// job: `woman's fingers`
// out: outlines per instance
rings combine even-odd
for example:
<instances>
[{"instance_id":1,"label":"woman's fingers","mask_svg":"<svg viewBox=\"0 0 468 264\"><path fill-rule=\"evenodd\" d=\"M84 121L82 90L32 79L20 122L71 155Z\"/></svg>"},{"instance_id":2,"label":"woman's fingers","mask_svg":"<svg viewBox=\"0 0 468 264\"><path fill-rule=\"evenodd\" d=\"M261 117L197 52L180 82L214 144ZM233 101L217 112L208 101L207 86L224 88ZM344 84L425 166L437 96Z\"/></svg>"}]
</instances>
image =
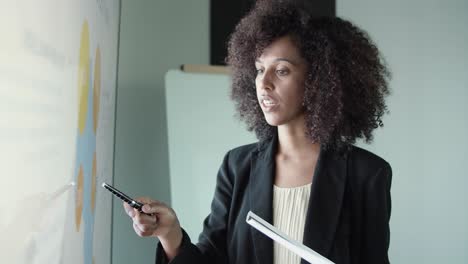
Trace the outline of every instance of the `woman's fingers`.
<instances>
[{"instance_id":1,"label":"woman's fingers","mask_svg":"<svg viewBox=\"0 0 468 264\"><path fill-rule=\"evenodd\" d=\"M142 211L148 214L160 213L164 213L165 212L164 208L167 207L162 203L158 201L145 197L141 197L134 200L144 204ZM123 206L127 214L128 215L133 218L134 217L137 210L136 210L128 204L125 202L123 202Z\"/></svg>"},{"instance_id":2,"label":"woman's fingers","mask_svg":"<svg viewBox=\"0 0 468 264\"><path fill-rule=\"evenodd\" d=\"M155 217L150 217L146 215L141 214L137 214L133 221L133 226L136 233L140 236L152 236L158 227L157 220Z\"/></svg>"},{"instance_id":3,"label":"woman's fingers","mask_svg":"<svg viewBox=\"0 0 468 264\"><path fill-rule=\"evenodd\" d=\"M164 203L156 202L152 202L154 203L145 204L142 209L143 211L144 212L148 214L167 214L168 212L168 207L163 204Z\"/></svg>"},{"instance_id":4,"label":"woman's fingers","mask_svg":"<svg viewBox=\"0 0 468 264\"><path fill-rule=\"evenodd\" d=\"M155 213L162 213L165 211L164 207L156 203L152 203L151 205L145 205L143 211L147 214L143 214L126 203L124 202L123 204L125 212L135 221L142 224L151 224L155 223L157 218L156 217Z\"/></svg>"},{"instance_id":5,"label":"woman's fingers","mask_svg":"<svg viewBox=\"0 0 468 264\"><path fill-rule=\"evenodd\" d=\"M144 204L158 203L162 203L156 200L154 200L148 197L139 197L135 199L137 201Z\"/></svg>"},{"instance_id":6,"label":"woman's fingers","mask_svg":"<svg viewBox=\"0 0 468 264\"><path fill-rule=\"evenodd\" d=\"M135 214L135 212L134 208L133 208L125 202L123 202L123 206L125 211L127 214L128 215L133 218Z\"/></svg>"},{"instance_id":7,"label":"woman's fingers","mask_svg":"<svg viewBox=\"0 0 468 264\"><path fill-rule=\"evenodd\" d=\"M123 205L125 212L132 218L134 231L140 236L144 237L149 236L165 236L172 230L175 228L180 228L176 214L172 209L162 202L145 197L136 198L135 200L144 205L142 209L143 213L133 208L125 202Z\"/></svg>"},{"instance_id":8,"label":"woman's fingers","mask_svg":"<svg viewBox=\"0 0 468 264\"><path fill-rule=\"evenodd\" d=\"M144 237L148 236L152 236L156 231L157 227L158 227L157 218L155 215L151 215L143 214L137 211L132 208L134 215L132 218L133 222L133 227L136 233L140 236Z\"/></svg>"},{"instance_id":9,"label":"woman's fingers","mask_svg":"<svg viewBox=\"0 0 468 264\"><path fill-rule=\"evenodd\" d=\"M135 218L134 216L133 221L138 223L141 224L155 224L157 221L157 219L155 215L151 215L143 214L138 212L135 214Z\"/></svg>"},{"instance_id":10,"label":"woman's fingers","mask_svg":"<svg viewBox=\"0 0 468 264\"><path fill-rule=\"evenodd\" d=\"M133 227L136 234L141 237L148 236L143 230L141 230L139 226L137 225L139 224L133 223Z\"/></svg>"}]
</instances>

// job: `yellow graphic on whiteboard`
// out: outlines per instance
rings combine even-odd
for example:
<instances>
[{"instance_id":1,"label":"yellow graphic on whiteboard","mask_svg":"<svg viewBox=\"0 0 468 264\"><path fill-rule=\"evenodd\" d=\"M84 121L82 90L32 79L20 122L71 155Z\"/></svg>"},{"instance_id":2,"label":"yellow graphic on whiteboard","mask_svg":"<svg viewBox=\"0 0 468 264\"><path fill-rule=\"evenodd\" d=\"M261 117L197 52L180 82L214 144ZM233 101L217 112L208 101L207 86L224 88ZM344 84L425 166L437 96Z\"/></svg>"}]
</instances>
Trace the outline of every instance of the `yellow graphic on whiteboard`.
<instances>
[{"instance_id":1,"label":"yellow graphic on whiteboard","mask_svg":"<svg viewBox=\"0 0 468 264\"><path fill-rule=\"evenodd\" d=\"M80 134L83 134L85 128L86 118L88 106L88 97L90 73L89 56L89 34L88 23L85 21L82 28L81 37L80 50L78 70L78 80L79 104L79 119L78 121Z\"/></svg>"},{"instance_id":2,"label":"yellow graphic on whiteboard","mask_svg":"<svg viewBox=\"0 0 468 264\"><path fill-rule=\"evenodd\" d=\"M84 261L85 264L91 264L94 262L93 255L93 244L94 222L96 199L96 188L97 174L99 166L96 149L96 136L98 128L101 86L101 51L97 46L93 64L93 60L90 56L89 29L88 24L85 20L82 27L79 56L78 79L78 103L79 107L78 126L78 130L76 142L76 167L75 171L77 186L75 198L75 226L77 232L83 231L84 237L83 245Z\"/></svg>"},{"instance_id":3,"label":"yellow graphic on whiteboard","mask_svg":"<svg viewBox=\"0 0 468 264\"><path fill-rule=\"evenodd\" d=\"M100 102L101 80L101 59L100 51L99 47L96 49L94 75L93 101L94 105L93 110L94 108L93 115L93 125L94 133L96 133L98 124L99 106Z\"/></svg>"}]
</instances>

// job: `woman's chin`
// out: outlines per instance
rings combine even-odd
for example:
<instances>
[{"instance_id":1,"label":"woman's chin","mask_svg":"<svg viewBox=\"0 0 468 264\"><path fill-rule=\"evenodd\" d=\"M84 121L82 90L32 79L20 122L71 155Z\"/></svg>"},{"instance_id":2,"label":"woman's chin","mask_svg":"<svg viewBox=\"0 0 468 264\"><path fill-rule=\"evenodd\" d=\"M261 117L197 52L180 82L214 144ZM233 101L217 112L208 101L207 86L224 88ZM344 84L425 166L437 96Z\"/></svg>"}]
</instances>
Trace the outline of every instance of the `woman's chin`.
<instances>
[{"instance_id":1,"label":"woman's chin","mask_svg":"<svg viewBox=\"0 0 468 264\"><path fill-rule=\"evenodd\" d=\"M268 116L265 116L265 119L267 123L271 126L278 126L282 124L282 120L280 120L280 119Z\"/></svg>"}]
</instances>

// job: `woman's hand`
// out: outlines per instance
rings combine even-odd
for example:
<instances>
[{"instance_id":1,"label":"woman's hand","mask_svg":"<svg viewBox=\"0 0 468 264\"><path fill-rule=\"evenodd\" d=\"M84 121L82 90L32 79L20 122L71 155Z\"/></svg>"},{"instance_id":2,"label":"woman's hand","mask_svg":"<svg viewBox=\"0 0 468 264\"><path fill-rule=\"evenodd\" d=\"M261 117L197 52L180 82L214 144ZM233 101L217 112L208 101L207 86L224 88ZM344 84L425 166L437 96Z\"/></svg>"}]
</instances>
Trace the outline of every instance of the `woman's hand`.
<instances>
[{"instance_id":1,"label":"woman's hand","mask_svg":"<svg viewBox=\"0 0 468 264\"><path fill-rule=\"evenodd\" d=\"M182 231L178 219L174 210L163 203L149 198L144 197L136 199L139 202L144 204L142 211L148 214L141 213L124 202L123 205L126 212L132 219L133 223L133 229L135 230L136 234L142 237L158 237L169 260L171 260L177 253L182 240Z\"/></svg>"}]
</instances>

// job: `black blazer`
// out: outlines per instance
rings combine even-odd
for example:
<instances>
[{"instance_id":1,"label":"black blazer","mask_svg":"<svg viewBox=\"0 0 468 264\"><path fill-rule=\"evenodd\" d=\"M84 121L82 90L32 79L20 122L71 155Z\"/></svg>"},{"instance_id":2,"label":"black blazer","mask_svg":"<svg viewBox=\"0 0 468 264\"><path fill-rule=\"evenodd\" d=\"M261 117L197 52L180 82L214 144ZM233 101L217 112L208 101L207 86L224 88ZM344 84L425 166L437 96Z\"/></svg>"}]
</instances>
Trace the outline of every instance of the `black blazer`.
<instances>
[{"instance_id":1,"label":"black blazer","mask_svg":"<svg viewBox=\"0 0 468 264\"><path fill-rule=\"evenodd\" d=\"M388 252L390 235L389 224L391 205L390 191L392 171L390 165L383 159L363 149L353 146L350 150L342 154L322 149L319 156L313 180L303 239L304 244L337 264L370 264L389 263ZM273 264L273 241L246 223L246 215L250 210L272 224L273 183L275 168L275 155L277 151L277 136L270 140L244 146L229 151L225 156L217 177L217 183L210 213L204 222L204 226L197 245L192 244L185 230L179 253L170 264L194 263L215 264ZM164 251L159 243L156 254L156 263L167 263ZM301 264L308 263L302 259Z\"/></svg>"}]
</instances>

